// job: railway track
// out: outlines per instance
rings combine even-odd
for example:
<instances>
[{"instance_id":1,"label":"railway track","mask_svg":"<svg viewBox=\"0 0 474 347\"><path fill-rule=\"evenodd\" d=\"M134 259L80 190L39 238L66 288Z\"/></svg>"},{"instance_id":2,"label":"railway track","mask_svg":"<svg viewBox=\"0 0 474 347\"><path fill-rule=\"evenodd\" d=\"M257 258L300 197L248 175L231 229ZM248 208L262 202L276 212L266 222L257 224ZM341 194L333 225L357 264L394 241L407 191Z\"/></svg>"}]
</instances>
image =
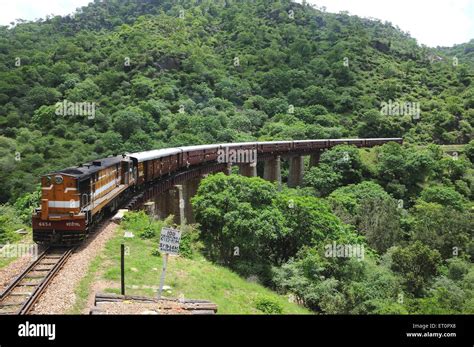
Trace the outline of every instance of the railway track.
<instances>
[{"instance_id":1,"label":"railway track","mask_svg":"<svg viewBox=\"0 0 474 347\"><path fill-rule=\"evenodd\" d=\"M62 248L50 247L39 255L37 259L28 266L0 295L0 315L11 314L21 315L29 313L38 299L47 287L50 282L59 271L73 252L73 248Z\"/></svg>"}]
</instances>

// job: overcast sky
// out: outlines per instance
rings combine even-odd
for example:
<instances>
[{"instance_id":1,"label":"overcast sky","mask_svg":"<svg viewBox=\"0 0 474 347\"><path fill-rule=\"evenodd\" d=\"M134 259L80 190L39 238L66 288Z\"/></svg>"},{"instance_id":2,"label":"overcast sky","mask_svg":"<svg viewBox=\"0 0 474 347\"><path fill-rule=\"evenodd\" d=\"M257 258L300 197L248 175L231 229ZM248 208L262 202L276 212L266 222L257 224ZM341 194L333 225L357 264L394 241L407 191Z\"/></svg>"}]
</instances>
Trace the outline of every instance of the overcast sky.
<instances>
[{"instance_id":1,"label":"overcast sky","mask_svg":"<svg viewBox=\"0 0 474 347\"><path fill-rule=\"evenodd\" d=\"M326 7L328 12L348 11L349 13L365 17L372 17L389 21L398 26L404 31L408 31L419 42L432 47L437 46L450 46L468 41L474 38L474 0L306 0L307 2ZM86 5L91 0L0 0L0 25L7 25L12 21L18 18L32 20L39 18L44 18L47 14L63 15L71 13L78 7Z\"/></svg>"}]
</instances>

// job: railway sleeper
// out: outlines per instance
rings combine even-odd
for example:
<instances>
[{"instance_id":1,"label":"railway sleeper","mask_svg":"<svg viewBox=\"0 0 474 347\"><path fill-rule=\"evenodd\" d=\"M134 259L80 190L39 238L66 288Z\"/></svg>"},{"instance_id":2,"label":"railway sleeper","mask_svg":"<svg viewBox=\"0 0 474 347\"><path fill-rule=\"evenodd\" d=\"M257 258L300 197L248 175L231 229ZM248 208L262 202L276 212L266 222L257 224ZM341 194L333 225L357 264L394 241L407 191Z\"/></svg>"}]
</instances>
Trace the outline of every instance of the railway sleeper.
<instances>
[{"instance_id":1,"label":"railway sleeper","mask_svg":"<svg viewBox=\"0 0 474 347\"><path fill-rule=\"evenodd\" d=\"M23 279L23 280L27 280L41 282L41 278L42 279L46 276L42 275L31 276L29 273L27 277L26 275Z\"/></svg>"},{"instance_id":2,"label":"railway sleeper","mask_svg":"<svg viewBox=\"0 0 474 347\"><path fill-rule=\"evenodd\" d=\"M13 296L26 296L30 297L33 293L34 292L13 292L8 295ZM18 289L20 288L16 288L14 290Z\"/></svg>"},{"instance_id":3,"label":"railway sleeper","mask_svg":"<svg viewBox=\"0 0 474 347\"><path fill-rule=\"evenodd\" d=\"M38 265L42 265L46 266L49 265L53 265L57 264L57 261L49 260L41 260L38 264Z\"/></svg>"},{"instance_id":4,"label":"railway sleeper","mask_svg":"<svg viewBox=\"0 0 474 347\"><path fill-rule=\"evenodd\" d=\"M33 271L28 273L27 277L30 278L43 278L45 277L44 272L45 271L37 272L33 270Z\"/></svg>"},{"instance_id":5,"label":"railway sleeper","mask_svg":"<svg viewBox=\"0 0 474 347\"><path fill-rule=\"evenodd\" d=\"M40 283L21 283L17 285L19 286L17 287L38 287Z\"/></svg>"},{"instance_id":6,"label":"railway sleeper","mask_svg":"<svg viewBox=\"0 0 474 347\"><path fill-rule=\"evenodd\" d=\"M55 267L53 266L47 265L43 265L39 264L34 267L34 271L49 271L53 269Z\"/></svg>"},{"instance_id":7,"label":"railway sleeper","mask_svg":"<svg viewBox=\"0 0 474 347\"><path fill-rule=\"evenodd\" d=\"M20 306L24 304L24 302L7 302L5 303L1 303L0 306L0 310L6 307L9 307Z\"/></svg>"},{"instance_id":8,"label":"railway sleeper","mask_svg":"<svg viewBox=\"0 0 474 347\"><path fill-rule=\"evenodd\" d=\"M9 315L18 313L18 310L11 311L3 310L0 307L0 315Z\"/></svg>"},{"instance_id":9,"label":"railway sleeper","mask_svg":"<svg viewBox=\"0 0 474 347\"><path fill-rule=\"evenodd\" d=\"M0 302L0 307L4 306L21 305L24 303L24 299L18 298L20 297L16 297L6 296L8 297L4 298L2 302Z\"/></svg>"}]
</instances>

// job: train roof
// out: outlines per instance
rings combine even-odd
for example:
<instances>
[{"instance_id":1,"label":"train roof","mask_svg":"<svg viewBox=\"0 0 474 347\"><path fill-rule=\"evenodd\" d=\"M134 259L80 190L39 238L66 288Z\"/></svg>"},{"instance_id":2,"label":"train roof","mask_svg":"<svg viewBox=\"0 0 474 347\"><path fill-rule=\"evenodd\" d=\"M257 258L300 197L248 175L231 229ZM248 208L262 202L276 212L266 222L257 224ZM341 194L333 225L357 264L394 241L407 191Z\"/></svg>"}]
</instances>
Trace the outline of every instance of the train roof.
<instances>
[{"instance_id":1,"label":"train roof","mask_svg":"<svg viewBox=\"0 0 474 347\"><path fill-rule=\"evenodd\" d=\"M379 140L388 141L401 141L404 139L402 138L365 138L365 140L376 140L381 141Z\"/></svg>"},{"instance_id":2,"label":"train roof","mask_svg":"<svg viewBox=\"0 0 474 347\"><path fill-rule=\"evenodd\" d=\"M92 174L111 166L121 162L124 156L120 155L119 156L109 157L101 159L94 160L91 162L85 163L79 166L71 167L50 173L44 176L57 175L65 175L74 177L80 180L88 177Z\"/></svg>"},{"instance_id":3,"label":"train roof","mask_svg":"<svg viewBox=\"0 0 474 347\"><path fill-rule=\"evenodd\" d=\"M171 155L179 153L182 151L182 148L164 148L166 149L161 149L148 151L132 153L133 154L128 154L128 158L129 157L136 160L140 162L151 160L163 157L169 155Z\"/></svg>"},{"instance_id":4,"label":"train roof","mask_svg":"<svg viewBox=\"0 0 474 347\"><path fill-rule=\"evenodd\" d=\"M220 145L218 144L207 144L205 145L198 145L190 146L180 147L183 151L187 152L189 151L202 150L219 148Z\"/></svg>"},{"instance_id":5,"label":"train roof","mask_svg":"<svg viewBox=\"0 0 474 347\"><path fill-rule=\"evenodd\" d=\"M366 139L363 138L340 138L336 139L328 139L328 141L362 141Z\"/></svg>"},{"instance_id":6,"label":"train roof","mask_svg":"<svg viewBox=\"0 0 474 347\"><path fill-rule=\"evenodd\" d=\"M309 139L311 140L295 140L292 142L302 142L306 143L311 142L325 142L330 140L328 139L319 139L313 140Z\"/></svg>"},{"instance_id":7,"label":"train roof","mask_svg":"<svg viewBox=\"0 0 474 347\"><path fill-rule=\"evenodd\" d=\"M266 144L264 145L273 144L279 144L279 143L283 144L283 143L285 144L294 142L293 140L289 140L287 141L264 141L258 142L258 145Z\"/></svg>"},{"instance_id":8,"label":"train roof","mask_svg":"<svg viewBox=\"0 0 474 347\"><path fill-rule=\"evenodd\" d=\"M252 142L248 142L232 143L223 143L218 145L218 146L225 147L232 147L245 146L252 145L256 145L259 143L256 141Z\"/></svg>"}]
</instances>

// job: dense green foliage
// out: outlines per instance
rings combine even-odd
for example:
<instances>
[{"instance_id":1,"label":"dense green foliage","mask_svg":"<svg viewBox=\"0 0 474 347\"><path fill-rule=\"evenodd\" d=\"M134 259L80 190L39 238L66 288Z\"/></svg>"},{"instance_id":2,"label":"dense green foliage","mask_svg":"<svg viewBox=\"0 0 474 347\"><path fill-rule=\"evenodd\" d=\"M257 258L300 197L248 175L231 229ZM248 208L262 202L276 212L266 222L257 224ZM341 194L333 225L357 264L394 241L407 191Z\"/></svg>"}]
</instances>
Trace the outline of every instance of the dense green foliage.
<instances>
[{"instance_id":1,"label":"dense green foliage","mask_svg":"<svg viewBox=\"0 0 474 347\"><path fill-rule=\"evenodd\" d=\"M454 157L443 154L439 147L434 145L415 151L415 147L387 144L371 150L359 149L342 145L325 152L321 157L321 164L331 168L330 172L341 172L338 187L320 184L323 180L306 179L307 188L278 190L275 185L258 178L219 174L204 179L193 202L194 213L201 226L201 236L208 256L215 261L222 262L244 276L256 276L265 284L283 293L291 293L297 301L317 312L326 313L376 313L380 314L435 313L472 313L473 288L472 283L474 220L472 213L472 165L465 155ZM362 253L349 256L327 253L331 244L364 247ZM446 168L451 163L465 162L454 177ZM342 178L350 175L351 179L343 183ZM315 167L306 172L311 177Z\"/></svg>"},{"instance_id":2,"label":"dense green foliage","mask_svg":"<svg viewBox=\"0 0 474 347\"><path fill-rule=\"evenodd\" d=\"M474 313L473 222L474 174L474 75L473 42L449 48L432 49L418 45L414 39L391 24L341 13L334 14L288 1L187 0L95 1L71 16L55 17L0 28L0 201L0 243L19 239L14 230L27 225L38 200L38 179L42 173L114 154L180 145L258 140L278 140L353 137L404 137L404 145L390 143L370 150L341 145L322 153L319 165L307 169L302 189L281 189L261 179L219 174L204 179L192 204L200 230L190 227L183 235L182 256L192 258L202 250L210 260L218 262L247 277L252 276L279 292L293 294L296 301L319 313ZM140 227L140 243L157 241L160 225L137 213L123 223ZM328 255L328 245L363 247L365 258ZM94 103L96 111L91 115L58 111L58 103ZM255 308L266 313L281 313L281 306L265 296L254 301ZM406 101L417 104L412 110L384 109L386 103L403 105ZM440 145L459 145L453 151Z\"/></svg>"},{"instance_id":3,"label":"dense green foliage","mask_svg":"<svg viewBox=\"0 0 474 347\"><path fill-rule=\"evenodd\" d=\"M0 169L1 173L0 202L13 201L26 192L34 191L40 174L110 154L175 145L238 141L253 139L294 139L354 136L369 137L404 136L407 142L466 143L472 138L474 121L474 93L468 55L459 55L459 65L453 66L450 59L461 47L449 51L422 48L407 34L388 23L351 16L344 13L334 14L288 1L211 1L137 0L125 2L120 1L94 2L82 8L73 16L47 18L36 22L19 22L12 28L0 27ZM55 103L64 101L96 104L95 117L80 115L58 115ZM385 115L381 113L382 103L393 102L418 102L422 111L419 118L412 115ZM342 178L322 165L320 171L336 187L353 178L349 169Z\"/></svg>"}]
</instances>

